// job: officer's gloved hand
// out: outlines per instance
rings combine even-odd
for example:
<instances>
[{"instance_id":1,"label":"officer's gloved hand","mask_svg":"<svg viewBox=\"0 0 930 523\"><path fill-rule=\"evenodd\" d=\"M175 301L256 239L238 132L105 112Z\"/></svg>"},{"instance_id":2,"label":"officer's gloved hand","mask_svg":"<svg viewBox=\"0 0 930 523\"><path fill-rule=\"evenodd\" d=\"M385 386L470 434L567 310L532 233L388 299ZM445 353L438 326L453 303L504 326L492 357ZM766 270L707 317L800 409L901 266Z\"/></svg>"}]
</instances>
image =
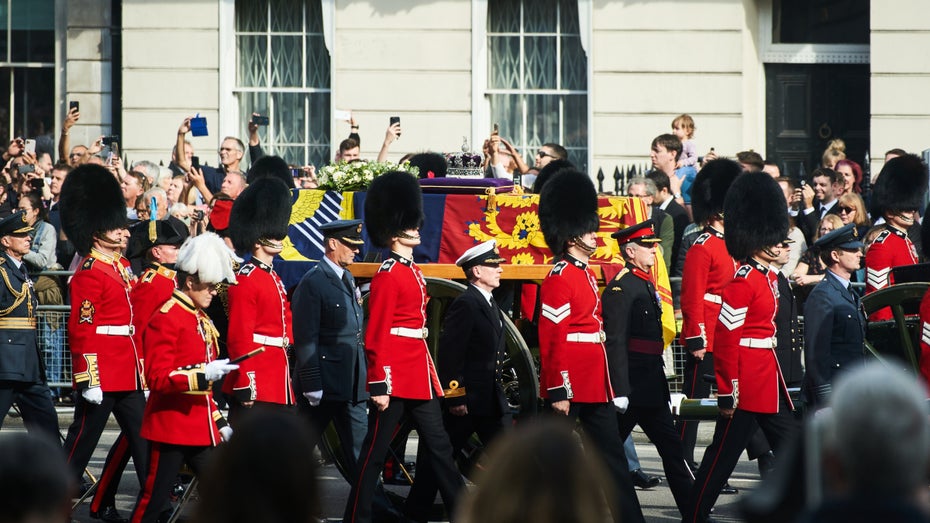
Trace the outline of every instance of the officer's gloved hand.
<instances>
[{"instance_id":1,"label":"officer's gloved hand","mask_svg":"<svg viewBox=\"0 0 930 523\"><path fill-rule=\"evenodd\" d=\"M100 386L85 388L81 393L84 399L90 403L97 405L101 404L103 399L103 394L102 390Z\"/></svg>"},{"instance_id":2,"label":"officer's gloved hand","mask_svg":"<svg viewBox=\"0 0 930 523\"><path fill-rule=\"evenodd\" d=\"M224 358L207 363L205 367L205 376L208 381L215 381L221 378L230 372L239 368L239 365L235 364L229 364L229 358Z\"/></svg>"},{"instance_id":3,"label":"officer's gloved hand","mask_svg":"<svg viewBox=\"0 0 930 523\"><path fill-rule=\"evenodd\" d=\"M150 394L150 390L148 389L144 389L143 391L144 393L144 395L146 402L149 398Z\"/></svg>"},{"instance_id":4,"label":"officer's gloved hand","mask_svg":"<svg viewBox=\"0 0 930 523\"><path fill-rule=\"evenodd\" d=\"M318 391L304 392L303 394L306 399L311 406L317 406L320 404L323 394L323 390L316 390Z\"/></svg>"},{"instance_id":5,"label":"officer's gloved hand","mask_svg":"<svg viewBox=\"0 0 930 523\"><path fill-rule=\"evenodd\" d=\"M625 396L613 398L612 402L613 402L615 408L620 414L625 413L629 405L629 398Z\"/></svg>"},{"instance_id":6,"label":"officer's gloved hand","mask_svg":"<svg viewBox=\"0 0 930 523\"><path fill-rule=\"evenodd\" d=\"M222 441L228 442L232 436L233 432L233 428L227 425L219 429Z\"/></svg>"}]
</instances>

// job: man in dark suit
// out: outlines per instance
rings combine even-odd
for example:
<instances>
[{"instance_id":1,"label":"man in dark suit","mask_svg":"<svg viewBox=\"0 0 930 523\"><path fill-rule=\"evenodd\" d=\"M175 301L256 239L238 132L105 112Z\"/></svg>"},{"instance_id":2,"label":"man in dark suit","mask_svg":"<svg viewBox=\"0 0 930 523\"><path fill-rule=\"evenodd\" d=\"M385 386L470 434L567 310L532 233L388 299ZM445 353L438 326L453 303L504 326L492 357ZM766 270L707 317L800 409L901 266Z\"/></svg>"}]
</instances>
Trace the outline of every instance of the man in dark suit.
<instances>
[{"instance_id":1,"label":"man in dark suit","mask_svg":"<svg viewBox=\"0 0 930 523\"><path fill-rule=\"evenodd\" d=\"M796 224L805 236L806 240L811 243L816 235L821 220L828 214L839 214L838 200L835 194L838 178L836 172L827 168L818 168L811 173L811 185L813 193L809 191L805 194L802 189L802 196L804 200L804 207L796 218Z\"/></svg>"},{"instance_id":2,"label":"man in dark suit","mask_svg":"<svg viewBox=\"0 0 930 523\"><path fill-rule=\"evenodd\" d=\"M813 246L820 250L820 258L828 269L825 276L810 294L805 305L805 360L806 374L804 386L806 398L815 405L822 406L826 403L837 375L864 362L863 345L866 321L858 296L849 287L850 277L860 266L862 244L858 237L854 224L849 224L822 237Z\"/></svg>"},{"instance_id":3,"label":"man in dark suit","mask_svg":"<svg viewBox=\"0 0 930 523\"><path fill-rule=\"evenodd\" d=\"M294 386L298 393L298 411L308 416L318 438L330 423L334 422L351 478L355 473L355 465L367 428L366 403L368 399L365 378L367 372L362 333L364 315L361 304L361 295L348 268L364 243L361 236L362 220L338 220L318 227L324 236L324 256L315 267L304 275L294 293L291 305L293 315L295 366Z\"/></svg>"},{"instance_id":4,"label":"man in dark suit","mask_svg":"<svg viewBox=\"0 0 930 523\"><path fill-rule=\"evenodd\" d=\"M491 293L499 286L503 259L498 253L495 240L489 240L467 250L455 263L463 269L469 285L464 293L454 300L446 313L440 338L437 365L440 382L444 388L443 422L453 447L453 455L457 456L473 433L477 434L485 448L506 427L510 414L502 384L502 366L506 353L501 312ZM430 518L422 509L431 505L437 493L431 467L418 466L417 479L408 497L406 514L413 519L421 522ZM427 456L424 451L418 454L418 463Z\"/></svg>"},{"instance_id":5,"label":"man in dark suit","mask_svg":"<svg viewBox=\"0 0 930 523\"><path fill-rule=\"evenodd\" d=\"M674 226L674 239L671 249L672 266L669 270L674 270L678 261L678 254L685 229L691 222L687 211L682 205L681 193L674 193L670 187L670 177L663 171L657 169L647 173L646 178L651 179L656 184L657 192L654 198L653 207L663 211L672 218Z\"/></svg>"},{"instance_id":6,"label":"man in dark suit","mask_svg":"<svg viewBox=\"0 0 930 523\"><path fill-rule=\"evenodd\" d=\"M616 394L626 401L625 410L617 415L620 437L626 440L636 423L641 426L660 454L669 485L679 510L683 511L693 480L684 458L684 452L668 406L670 395L662 357L665 346L661 322L661 303L649 272L656 262L656 244L662 240L656 235L654 221L649 220L614 233L626 263L625 268L607 285L603 294L603 314L606 337L606 350L610 366L610 378Z\"/></svg>"},{"instance_id":7,"label":"man in dark suit","mask_svg":"<svg viewBox=\"0 0 930 523\"><path fill-rule=\"evenodd\" d=\"M0 343L0 428L12 404L16 402L22 412L23 419L30 432L35 430L57 444L59 436L58 418L51 400L51 394L46 382L44 369L37 341L35 315L37 300L33 290L33 284L28 275L22 257L30 251L31 242L29 233L33 228L26 223L24 211L19 211L0 221L0 274L4 283L0 287L0 328L3 332L3 339Z\"/></svg>"}]
</instances>

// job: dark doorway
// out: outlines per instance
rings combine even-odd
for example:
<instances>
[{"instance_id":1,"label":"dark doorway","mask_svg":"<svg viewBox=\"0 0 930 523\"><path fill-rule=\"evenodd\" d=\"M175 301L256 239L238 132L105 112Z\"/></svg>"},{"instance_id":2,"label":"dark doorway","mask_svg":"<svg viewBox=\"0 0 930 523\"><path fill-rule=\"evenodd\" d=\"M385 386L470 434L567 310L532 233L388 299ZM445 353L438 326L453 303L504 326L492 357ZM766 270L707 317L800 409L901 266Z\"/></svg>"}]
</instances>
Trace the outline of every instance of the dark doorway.
<instances>
[{"instance_id":1,"label":"dark doorway","mask_svg":"<svg viewBox=\"0 0 930 523\"><path fill-rule=\"evenodd\" d=\"M870 109L870 76L869 65L811 64L766 64L766 148L768 159L774 160L782 169L784 175L797 176L802 162L806 173L819 166L827 144L836 137L846 142L846 156L862 165L865 154L869 147Z\"/></svg>"}]
</instances>

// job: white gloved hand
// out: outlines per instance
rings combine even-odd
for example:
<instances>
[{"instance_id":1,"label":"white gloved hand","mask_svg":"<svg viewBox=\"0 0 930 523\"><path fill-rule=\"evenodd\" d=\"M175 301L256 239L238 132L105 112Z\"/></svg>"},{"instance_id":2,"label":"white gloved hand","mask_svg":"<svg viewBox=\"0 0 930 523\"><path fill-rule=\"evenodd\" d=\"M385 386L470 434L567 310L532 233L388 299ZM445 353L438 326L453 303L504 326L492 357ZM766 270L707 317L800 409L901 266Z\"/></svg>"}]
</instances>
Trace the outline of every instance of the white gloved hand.
<instances>
[{"instance_id":1,"label":"white gloved hand","mask_svg":"<svg viewBox=\"0 0 930 523\"><path fill-rule=\"evenodd\" d=\"M84 399L90 403L97 405L101 404L103 399L103 394L102 390L100 386L85 388L81 393Z\"/></svg>"},{"instance_id":2,"label":"white gloved hand","mask_svg":"<svg viewBox=\"0 0 930 523\"><path fill-rule=\"evenodd\" d=\"M317 406L320 404L323 394L323 390L316 390L318 391L304 392L303 395L307 400L311 406Z\"/></svg>"},{"instance_id":3,"label":"white gloved hand","mask_svg":"<svg viewBox=\"0 0 930 523\"><path fill-rule=\"evenodd\" d=\"M620 413L625 413L629 406L629 398L625 396L621 397L617 397L612 400L616 410Z\"/></svg>"},{"instance_id":4,"label":"white gloved hand","mask_svg":"<svg viewBox=\"0 0 930 523\"><path fill-rule=\"evenodd\" d=\"M227 425L219 429L222 441L228 442L232 436L233 432L233 428Z\"/></svg>"},{"instance_id":5,"label":"white gloved hand","mask_svg":"<svg viewBox=\"0 0 930 523\"><path fill-rule=\"evenodd\" d=\"M150 394L150 390L148 389L144 389L143 391L144 393L144 395L146 402L149 398Z\"/></svg>"},{"instance_id":6,"label":"white gloved hand","mask_svg":"<svg viewBox=\"0 0 930 523\"><path fill-rule=\"evenodd\" d=\"M229 358L224 358L207 363L205 367L205 376L208 381L215 381L221 378L230 372L239 368L239 365L235 364L229 364Z\"/></svg>"}]
</instances>

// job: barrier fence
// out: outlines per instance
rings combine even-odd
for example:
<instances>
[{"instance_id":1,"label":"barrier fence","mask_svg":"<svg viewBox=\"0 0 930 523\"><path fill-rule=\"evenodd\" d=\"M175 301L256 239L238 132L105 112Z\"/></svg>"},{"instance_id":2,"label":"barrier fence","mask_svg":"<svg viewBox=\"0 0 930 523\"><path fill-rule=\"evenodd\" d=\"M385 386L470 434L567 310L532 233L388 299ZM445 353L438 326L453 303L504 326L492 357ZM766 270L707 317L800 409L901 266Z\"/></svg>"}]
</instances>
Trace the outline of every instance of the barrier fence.
<instances>
[{"instance_id":1,"label":"barrier fence","mask_svg":"<svg viewBox=\"0 0 930 523\"><path fill-rule=\"evenodd\" d=\"M37 336L40 349L43 353L49 387L53 389L71 387L71 360L67 332L67 321L70 314L70 305L40 305L37 311L38 321ZM682 384L682 377L685 360L685 351L676 338L669 348L669 354L666 358L667 364L671 363L673 370L669 377L669 385L673 392L680 392ZM804 324L803 317L799 317L799 335L803 340L803 332ZM853 282L851 285L858 289L863 289L865 284ZM681 282L681 277L669 278L673 282ZM63 271L54 271L58 273L71 274Z\"/></svg>"}]
</instances>

